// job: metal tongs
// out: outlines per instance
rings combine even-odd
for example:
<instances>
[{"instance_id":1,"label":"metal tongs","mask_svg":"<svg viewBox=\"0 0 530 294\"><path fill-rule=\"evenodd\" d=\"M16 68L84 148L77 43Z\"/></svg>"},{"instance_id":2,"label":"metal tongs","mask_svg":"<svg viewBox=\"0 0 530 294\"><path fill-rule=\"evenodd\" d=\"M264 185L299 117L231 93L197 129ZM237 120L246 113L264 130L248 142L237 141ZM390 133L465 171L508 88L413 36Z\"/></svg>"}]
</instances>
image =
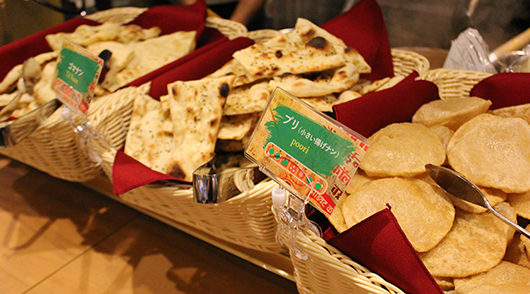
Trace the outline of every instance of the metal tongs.
<instances>
[{"instance_id":1,"label":"metal tongs","mask_svg":"<svg viewBox=\"0 0 530 294\"><path fill-rule=\"evenodd\" d=\"M20 118L19 119L5 122L0 122L0 148L12 146L17 144L33 132L45 120L62 105L57 99L53 99L28 113Z\"/></svg>"},{"instance_id":2,"label":"metal tongs","mask_svg":"<svg viewBox=\"0 0 530 294\"><path fill-rule=\"evenodd\" d=\"M193 174L193 183L194 199L196 203L207 204L221 203L254 187L254 183L258 182L264 178L263 174L259 171L257 166L253 164L242 155L235 154L229 155L216 155L212 160L196 169Z\"/></svg>"},{"instance_id":3,"label":"metal tongs","mask_svg":"<svg viewBox=\"0 0 530 294\"><path fill-rule=\"evenodd\" d=\"M18 144L22 140L30 134L62 104L56 98L42 105L18 119L14 120L8 120L13 112L18 106L21 96L26 93L32 95L34 86L36 82L40 77L41 67L39 63L33 58L28 58L23 64L19 79L17 83L18 92L15 96L0 112L0 148L3 148Z\"/></svg>"},{"instance_id":4,"label":"metal tongs","mask_svg":"<svg viewBox=\"0 0 530 294\"><path fill-rule=\"evenodd\" d=\"M40 78L41 68L40 64L33 58L29 58L23 63L18 81L17 82L17 93L13 99L3 108L0 111L0 122L6 120L10 118L12 112L18 107L20 99L24 94L28 94L33 95L33 89L36 82Z\"/></svg>"},{"instance_id":5,"label":"metal tongs","mask_svg":"<svg viewBox=\"0 0 530 294\"><path fill-rule=\"evenodd\" d=\"M485 196L478 187L461 175L447 168L431 164L427 164L425 167L430 177L443 189L450 194L461 199L478 205L486 208L503 221L514 228L526 237L530 239L530 232L529 232L520 226L496 211L491 205Z\"/></svg>"}]
</instances>

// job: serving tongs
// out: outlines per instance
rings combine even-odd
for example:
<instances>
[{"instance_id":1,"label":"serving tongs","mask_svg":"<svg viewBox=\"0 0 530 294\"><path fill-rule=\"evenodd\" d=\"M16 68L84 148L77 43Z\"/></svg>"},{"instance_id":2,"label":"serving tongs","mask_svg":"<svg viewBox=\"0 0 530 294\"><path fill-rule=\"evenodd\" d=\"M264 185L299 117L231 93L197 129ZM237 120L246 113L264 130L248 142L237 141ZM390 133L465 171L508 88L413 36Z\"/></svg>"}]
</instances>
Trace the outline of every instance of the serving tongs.
<instances>
[{"instance_id":1,"label":"serving tongs","mask_svg":"<svg viewBox=\"0 0 530 294\"><path fill-rule=\"evenodd\" d=\"M218 154L210 161L196 169L193 173L193 182L194 202L204 204L212 204L224 202L254 187L255 183L259 182L265 178L256 165L252 163L241 154Z\"/></svg>"},{"instance_id":2,"label":"serving tongs","mask_svg":"<svg viewBox=\"0 0 530 294\"><path fill-rule=\"evenodd\" d=\"M12 112L18 107L21 98L25 93L32 95L33 93L34 86L37 80L40 79L41 67L39 63L33 58L29 58L23 63L17 84L17 93L13 99L3 108L0 111L0 122L5 121L10 118Z\"/></svg>"},{"instance_id":3,"label":"serving tongs","mask_svg":"<svg viewBox=\"0 0 530 294\"><path fill-rule=\"evenodd\" d=\"M0 122L0 148L4 148L18 144L21 141L29 135L62 105L56 98L45 103L18 119L4 122Z\"/></svg>"},{"instance_id":4,"label":"serving tongs","mask_svg":"<svg viewBox=\"0 0 530 294\"><path fill-rule=\"evenodd\" d=\"M428 164L425 167L430 177L443 189L450 194L461 199L478 205L486 208L503 221L514 228L526 237L530 239L530 232L529 232L523 228L495 210L491 205L485 196L478 187L461 175L450 169L436 165Z\"/></svg>"},{"instance_id":5,"label":"serving tongs","mask_svg":"<svg viewBox=\"0 0 530 294\"><path fill-rule=\"evenodd\" d=\"M19 118L15 120L9 120L14 110L19 106L19 102L22 96L26 93L32 95L35 83L40 79L41 67L39 63L34 58L29 58L23 63L20 75L17 84L18 92L15 96L0 112L0 148L5 148L17 144L30 134L57 109L61 104L56 98L45 103Z\"/></svg>"}]
</instances>

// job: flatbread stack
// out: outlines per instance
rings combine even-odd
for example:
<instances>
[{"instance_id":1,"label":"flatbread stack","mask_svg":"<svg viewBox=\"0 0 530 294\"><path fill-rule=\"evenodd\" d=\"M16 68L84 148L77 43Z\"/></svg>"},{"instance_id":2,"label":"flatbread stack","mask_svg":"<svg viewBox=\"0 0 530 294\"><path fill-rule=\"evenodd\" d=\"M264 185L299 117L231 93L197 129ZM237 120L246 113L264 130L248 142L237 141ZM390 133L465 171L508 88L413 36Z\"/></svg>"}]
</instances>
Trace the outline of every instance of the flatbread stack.
<instances>
[{"instance_id":1,"label":"flatbread stack","mask_svg":"<svg viewBox=\"0 0 530 294\"><path fill-rule=\"evenodd\" d=\"M173 124L173 135L174 141L170 159L167 166L167 173L177 178L191 182L193 171L203 164L213 159L219 128L223 114L223 107L230 90L230 85L233 80L232 76L185 82L176 82L168 87L170 95L170 111Z\"/></svg>"},{"instance_id":2,"label":"flatbread stack","mask_svg":"<svg viewBox=\"0 0 530 294\"><path fill-rule=\"evenodd\" d=\"M169 100L169 96L162 96L159 101L152 98L148 95L150 84L146 84L138 88L134 87L127 87L116 92L117 93L134 96L136 97L134 103L129 130L127 134L124 152L134 158L155 170L165 173L166 164L170 157L173 140L173 129L168 130L164 129L164 125L172 122L168 110L164 105L164 101Z\"/></svg>"},{"instance_id":3,"label":"flatbread stack","mask_svg":"<svg viewBox=\"0 0 530 294\"><path fill-rule=\"evenodd\" d=\"M371 72L371 68L354 48L349 47L341 40L306 19L299 18L293 30L287 33L279 33L263 43L258 43L234 53L234 59L209 76L216 77L227 75L235 75L233 95L245 94L250 91L255 92L248 95L244 103L239 99L229 97L225 109L225 115L236 115L263 110L267 100L262 98L279 87L302 99L317 109L324 112L332 112L332 106L341 103L360 97L362 88L372 83L359 79L360 74Z\"/></svg>"},{"instance_id":4,"label":"flatbread stack","mask_svg":"<svg viewBox=\"0 0 530 294\"><path fill-rule=\"evenodd\" d=\"M355 49L346 46L343 41L305 19L299 19L293 31L286 33L279 33L263 43L257 43L234 53L232 59L210 75L198 80L190 81L178 81L168 85L169 98L163 97L158 101L148 103L139 96L131 122L129 134L133 141L127 140L124 151L150 168L186 181L191 181L193 170L212 159L215 152L242 152L247 145L272 92L278 87L285 89L321 111L331 112L333 105L357 98L364 94L380 89L400 79L385 79L374 83L359 79L360 73L369 73L372 69ZM172 132L173 140L167 154L161 155L159 159L149 157L161 150L161 146L167 146L167 132ZM144 146L146 155L133 152L141 150L134 146ZM145 136L147 126L155 137ZM134 141L141 138L148 141L141 143ZM147 120L153 120L157 123L143 123ZM133 126L143 126L144 131ZM158 144L151 140L161 140ZM153 146L154 152L149 146Z\"/></svg>"},{"instance_id":5,"label":"flatbread stack","mask_svg":"<svg viewBox=\"0 0 530 294\"><path fill-rule=\"evenodd\" d=\"M491 102L477 97L433 101L419 108L413 117L412 122L391 124L369 137L370 147L346 192L348 196L340 200L338 209L329 220L338 231L342 232L389 205L403 231L425 265L443 290L458 293L530 293L530 239L523 236L483 207L467 202L445 192L426 174L425 164L445 165L461 174L480 188L494 208L501 214L524 227L530 228L530 149L530 128L527 115L528 104L489 111Z\"/></svg>"},{"instance_id":6,"label":"flatbread stack","mask_svg":"<svg viewBox=\"0 0 530 294\"><path fill-rule=\"evenodd\" d=\"M70 33L59 33L46 35L45 38L52 50L32 57L41 67L34 85L34 93L24 94L17 108L10 116L17 118L56 97L53 87L57 58L62 47L64 40L67 39L79 45L95 55L98 55L105 50L109 50L112 54L107 63L108 69L104 79L96 86L94 98L102 97L114 92L128 83L171 62L176 60L194 50L196 45L196 31L177 32L161 36L161 29L157 26L146 29L134 24L121 24L106 22L96 26L81 25L74 31ZM6 105L22 87L17 83L21 73L22 64L13 67L0 84L0 109Z\"/></svg>"},{"instance_id":7,"label":"flatbread stack","mask_svg":"<svg viewBox=\"0 0 530 294\"><path fill-rule=\"evenodd\" d=\"M332 112L332 106L357 98L365 94L382 89L385 84L390 86L400 81L399 78L388 78L374 83L359 78L360 74L371 72L371 68L354 48L349 47L341 40L306 19L299 18L293 31L285 33L279 32L270 39L238 51L233 54L234 58L219 69L208 76L208 78L234 76L232 90L227 98L224 108L224 114L216 148L222 151L242 151L248 143L254 127L272 92L279 87L296 96L315 108L323 112Z\"/></svg>"}]
</instances>

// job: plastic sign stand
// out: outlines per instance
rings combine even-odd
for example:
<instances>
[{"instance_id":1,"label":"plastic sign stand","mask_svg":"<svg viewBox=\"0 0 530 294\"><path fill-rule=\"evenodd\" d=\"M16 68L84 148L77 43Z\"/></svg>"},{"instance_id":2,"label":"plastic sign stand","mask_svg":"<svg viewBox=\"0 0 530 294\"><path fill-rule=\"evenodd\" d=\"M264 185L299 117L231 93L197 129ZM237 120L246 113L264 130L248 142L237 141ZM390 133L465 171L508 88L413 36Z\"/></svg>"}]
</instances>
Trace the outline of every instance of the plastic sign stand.
<instances>
[{"instance_id":1,"label":"plastic sign stand","mask_svg":"<svg viewBox=\"0 0 530 294\"><path fill-rule=\"evenodd\" d=\"M92 98L105 61L101 58L92 54L82 47L66 39L65 40L59 55L56 70L55 87L59 100L69 107L74 112L79 112L86 116Z\"/></svg>"},{"instance_id":2,"label":"plastic sign stand","mask_svg":"<svg viewBox=\"0 0 530 294\"><path fill-rule=\"evenodd\" d=\"M344 193L368 148L367 139L304 102L278 87L272 94L247 147L245 151L245 155L260 166L263 172L272 178L286 189L304 201L309 203L329 218L340 198Z\"/></svg>"},{"instance_id":3,"label":"plastic sign stand","mask_svg":"<svg viewBox=\"0 0 530 294\"><path fill-rule=\"evenodd\" d=\"M88 51L82 47L66 39L65 39L58 58L58 62L56 67L55 88L58 98L66 107L61 109L61 114L64 119L69 122L74 131L77 135L80 148L88 155L91 160L99 164L102 160L95 152L88 147L90 140L98 136L88 120L87 115L92 98L104 64L104 60ZM74 118L76 115L81 116L81 123L77 124Z\"/></svg>"}]
</instances>

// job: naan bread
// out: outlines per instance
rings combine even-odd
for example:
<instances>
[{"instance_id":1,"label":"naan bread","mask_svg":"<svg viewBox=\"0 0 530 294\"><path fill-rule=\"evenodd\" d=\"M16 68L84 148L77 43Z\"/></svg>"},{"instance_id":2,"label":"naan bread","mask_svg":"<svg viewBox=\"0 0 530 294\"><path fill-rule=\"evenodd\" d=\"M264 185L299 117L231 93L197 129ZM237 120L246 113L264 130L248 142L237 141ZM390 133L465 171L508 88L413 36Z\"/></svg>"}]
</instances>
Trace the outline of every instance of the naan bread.
<instances>
[{"instance_id":1,"label":"naan bread","mask_svg":"<svg viewBox=\"0 0 530 294\"><path fill-rule=\"evenodd\" d=\"M26 93L22 93L21 101L25 101L24 102L19 102L18 107L11 113L11 117L18 118L19 118L25 115L39 106L38 104L32 96ZM30 101L27 103L23 103L26 101Z\"/></svg>"},{"instance_id":2,"label":"naan bread","mask_svg":"<svg viewBox=\"0 0 530 294\"><path fill-rule=\"evenodd\" d=\"M124 151L127 154L153 170L163 173L165 174L166 164L171 154L171 148L173 144L173 134L163 131L162 126L166 120L170 120L169 115L164 113L160 102L154 99L145 93L140 93L136 87L128 87L110 95L121 95L125 94L137 96L134 101L133 112L132 112L130 125L126 140Z\"/></svg>"},{"instance_id":3,"label":"naan bread","mask_svg":"<svg viewBox=\"0 0 530 294\"><path fill-rule=\"evenodd\" d=\"M16 85L21 74L23 64L20 64L13 67L6 75L0 84L0 93L6 93L12 91ZM55 59L58 57L58 52L44 52L46 53L39 54L32 58L36 61L36 62L42 66L44 66L46 63Z\"/></svg>"},{"instance_id":4,"label":"naan bread","mask_svg":"<svg viewBox=\"0 0 530 294\"><path fill-rule=\"evenodd\" d=\"M296 30L301 39L306 43L317 37L321 37L327 40L332 43L339 53L345 57L346 61L354 64L357 68L360 73L371 73L371 68L361 55L360 55L356 49L349 47L339 38L330 33L306 19L302 18L298 18L295 27Z\"/></svg>"},{"instance_id":5,"label":"naan bread","mask_svg":"<svg viewBox=\"0 0 530 294\"><path fill-rule=\"evenodd\" d=\"M195 43L196 31L190 31L188 32L180 31L174 33L146 40L142 42L134 42L127 45L129 49L133 52L133 59L128 62L127 66L116 74L114 81L105 78L105 88L112 92L134 80L161 67L170 63L186 55L195 49L196 41Z\"/></svg>"},{"instance_id":6,"label":"naan bread","mask_svg":"<svg viewBox=\"0 0 530 294\"><path fill-rule=\"evenodd\" d=\"M351 63L346 63L345 65L339 68L329 71L304 75L285 74L280 77L273 78L269 83L269 91L271 92L278 87L279 87L293 95L300 98L322 96L329 95L335 93L340 93L349 89L354 85L355 85L359 78L359 70Z\"/></svg>"},{"instance_id":7,"label":"naan bread","mask_svg":"<svg viewBox=\"0 0 530 294\"><path fill-rule=\"evenodd\" d=\"M35 84L34 89L34 95L35 99L39 105L41 105L57 97L57 95L54 89L54 81L57 62L53 61L46 64L43 69L41 73L41 77L39 81Z\"/></svg>"},{"instance_id":8,"label":"naan bread","mask_svg":"<svg viewBox=\"0 0 530 294\"><path fill-rule=\"evenodd\" d=\"M253 113L251 114L246 114L234 116L223 116L221 122L219 130L218 139L225 140L242 140L251 129L255 120L259 117L260 113Z\"/></svg>"},{"instance_id":9,"label":"naan bread","mask_svg":"<svg viewBox=\"0 0 530 294\"><path fill-rule=\"evenodd\" d=\"M233 76L189 81L179 81L167 86L170 97L170 108L173 125L175 145L172 150L171 157L167 165L167 174L186 181L192 181L193 171L213 158L220 124L223 113L223 108L226 98L229 94Z\"/></svg>"},{"instance_id":10,"label":"naan bread","mask_svg":"<svg viewBox=\"0 0 530 294\"><path fill-rule=\"evenodd\" d=\"M113 41L106 41L104 42L98 42L94 44L87 46L87 50L97 56L105 50L109 50L112 54L110 58L107 62L108 70L103 81L100 81L99 85L104 89L113 89L116 82L116 78L119 72L126 68L129 63L133 60L135 56L134 52L128 45Z\"/></svg>"},{"instance_id":11,"label":"naan bread","mask_svg":"<svg viewBox=\"0 0 530 294\"><path fill-rule=\"evenodd\" d=\"M264 43L257 43L242 50L235 52L232 56L245 68L246 73L250 80L255 80L265 78L271 78L276 76L280 76L286 73L297 74L323 71L340 67L344 65L348 60L345 56L346 47L342 41L321 29L307 21L301 21L300 18L295 27L294 31L284 34L279 34L268 41ZM363 60L357 52L357 58ZM360 63L352 59L352 63ZM354 51L350 49L348 53ZM364 71L359 69L359 73ZM342 46L338 48L335 46Z\"/></svg>"},{"instance_id":12,"label":"naan bread","mask_svg":"<svg viewBox=\"0 0 530 294\"><path fill-rule=\"evenodd\" d=\"M230 116L260 112L264 110L270 95L268 88L268 81L263 81L258 83L241 86L233 89L232 90L227 98L224 108L224 115ZM236 79L233 75L232 78Z\"/></svg>"},{"instance_id":13,"label":"naan bread","mask_svg":"<svg viewBox=\"0 0 530 294\"><path fill-rule=\"evenodd\" d=\"M206 77L220 77L230 75L235 75L235 78L233 82L232 87L237 87L251 83L250 79L246 76L246 72L242 65L235 59L231 59L227 63L217 70L211 74Z\"/></svg>"},{"instance_id":14,"label":"naan bread","mask_svg":"<svg viewBox=\"0 0 530 294\"><path fill-rule=\"evenodd\" d=\"M0 107L6 106L17 94L16 90L15 92L10 93L0 94ZM25 101L22 103L28 103L31 101ZM22 96L21 99L23 98Z\"/></svg>"},{"instance_id":15,"label":"naan bread","mask_svg":"<svg viewBox=\"0 0 530 294\"><path fill-rule=\"evenodd\" d=\"M86 47L88 51L97 56L104 50L108 50L112 53L111 57L108 62L110 67L109 72L113 70L117 72L125 68L131 61L134 57L134 53L132 49L128 46L124 44L114 41L105 41L103 42L99 42L90 45Z\"/></svg>"},{"instance_id":16,"label":"naan bread","mask_svg":"<svg viewBox=\"0 0 530 294\"><path fill-rule=\"evenodd\" d=\"M85 47L91 44L101 41L105 41L114 40L119 35L120 31L120 25L116 23L106 22L102 24L94 26L85 25L81 25L76 28L74 32L70 33L58 32L60 33L46 35L45 38L49 45L53 51L60 51L62 48L64 39L66 38L79 45Z\"/></svg>"},{"instance_id":17,"label":"naan bread","mask_svg":"<svg viewBox=\"0 0 530 294\"><path fill-rule=\"evenodd\" d=\"M126 43L137 42L153 38L160 36L161 32L161 28L156 26L149 28L142 28L141 26L134 24L128 24L120 26L120 31L116 39L117 42Z\"/></svg>"},{"instance_id":18,"label":"naan bread","mask_svg":"<svg viewBox=\"0 0 530 294\"><path fill-rule=\"evenodd\" d=\"M333 106L361 97L362 95L354 91L348 90L338 94L332 94L319 97L314 97L304 98L301 100L310 105L316 109L322 112L333 112Z\"/></svg>"}]
</instances>

